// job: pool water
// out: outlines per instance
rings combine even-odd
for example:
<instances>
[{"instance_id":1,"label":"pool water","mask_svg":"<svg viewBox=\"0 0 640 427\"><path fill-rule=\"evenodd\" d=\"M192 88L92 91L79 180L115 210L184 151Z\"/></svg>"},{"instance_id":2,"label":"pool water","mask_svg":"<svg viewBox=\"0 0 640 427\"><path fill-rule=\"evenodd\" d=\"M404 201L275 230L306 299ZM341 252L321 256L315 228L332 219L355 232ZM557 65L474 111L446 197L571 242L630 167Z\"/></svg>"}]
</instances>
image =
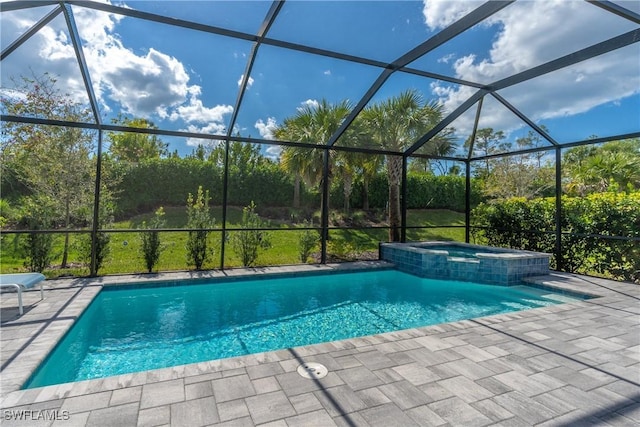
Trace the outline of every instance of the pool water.
<instances>
[{"instance_id":1,"label":"pool water","mask_svg":"<svg viewBox=\"0 0 640 427\"><path fill-rule=\"evenodd\" d=\"M467 247L459 245L451 244L449 245L426 245L416 246L423 249L434 250L443 250L448 252L448 256L452 257L473 258L477 258L476 255L478 253L496 253L496 251L488 250L490 249Z\"/></svg>"},{"instance_id":2,"label":"pool water","mask_svg":"<svg viewBox=\"0 0 640 427\"><path fill-rule=\"evenodd\" d=\"M522 286L507 287L421 278L394 270L374 271L240 281L221 283L135 288L105 287L23 388L29 388L102 377L261 352L460 320L562 303L572 298L539 289Z\"/></svg>"}]
</instances>

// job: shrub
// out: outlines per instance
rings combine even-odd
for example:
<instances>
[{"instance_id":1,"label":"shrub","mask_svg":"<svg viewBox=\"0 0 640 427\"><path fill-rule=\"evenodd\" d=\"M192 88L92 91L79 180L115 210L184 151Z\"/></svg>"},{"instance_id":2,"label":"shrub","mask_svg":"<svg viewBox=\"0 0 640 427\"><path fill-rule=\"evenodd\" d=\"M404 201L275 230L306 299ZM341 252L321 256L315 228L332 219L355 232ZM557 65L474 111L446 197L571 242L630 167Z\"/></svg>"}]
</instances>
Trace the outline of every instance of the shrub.
<instances>
[{"instance_id":1,"label":"shrub","mask_svg":"<svg viewBox=\"0 0 640 427\"><path fill-rule=\"evenodd\" d=\"M554 253L553 262L562 269L571 272L595 273L616 279L640 282L640 246L637 241L605 238L608 236L640 239L640 192L630 193L593 193L584 198L562 196L562 207L561 226L563 233L560 260L555 259L555 198L543 198L528 200L521 198L514 198L481 205L473 210L474 225L485 227L481 233L490 245Z\"/></svg>"},{"instance_id":2,"label":"shrub","mask_svg":"<svg viewBox=\"0 0 640 427\"><path fill-rule=\"evenodd\" d=\"M202 186L199 186L195 199L191 193L188 194L187 203L188 228L195 229L188 232L188 236L186 245L187 259L187 264L194 266L196 270L201 270L203 265L211 258L213 251L208 245L207 241L209 233L207 229L213 227L215 219L211 217L209 202L210 199L208 190L204 192Z\"/></svg>"},{"instance_id":3,"label":"shrub","mask_svg":"<svg viewBox=\"0 0 640 427\"><path fill-rule=\"evenodd\" d=\"M319 236L316 230L307 229L300 232L298 239L298 247L300 259L301 263L307 263L308 260L312 252L316 247L319 239ZM310 223L304 220L303 227L313 227L313 223Z\"/></svg>"},{"instance_id":4,"label":"shrub","mask_svg":"<svg viewBox=\"0 0 640 427\"><path fill-rule=\"evenodd\" d=\"M163 208L161 207L156 210L154 217L147 226L147 222L143 220L141 228L144 229L148 228L154 231L140 232L141 244L141 254L148 272L151 273L158 262L163 249L161 244L159 232L156 230L163 228L166 222L163 218L165 214Z\"/></svg>"},{"instance_id":5,"label":"shrub","mask_svg":"<svg viewBox=\"0 0 640 427\"><path fill-rule=\"evenodd\" d=\"M31 197L24 197L22 201L21 225L33 231L27 234L26 239L21 244L26 256L24 265L31 271L36 272L41 272L48 267L53 258L53 242L54 238L52 234L44 233L37 231L52 228L53 224L50 214L52 210L52 206L46 197L33 198Z\"/></svg>"},{"instance_id":6,"label":"shrub","mask_svg":"<svg viewBox=\"0 0 640 427\"><path fill-rule=\"evenodd\" d=\"M252 200L251 203L243 208L242 220L240 226L242 230L233 232L230 239L232 248L241 259L243 266L253 266L258 257L258 253L260 249L267 249L271 247L270 237L268 232L256 229L265 227L266 223L263 222L255 211L256 206Z\"/></svg>"}]
</instances>

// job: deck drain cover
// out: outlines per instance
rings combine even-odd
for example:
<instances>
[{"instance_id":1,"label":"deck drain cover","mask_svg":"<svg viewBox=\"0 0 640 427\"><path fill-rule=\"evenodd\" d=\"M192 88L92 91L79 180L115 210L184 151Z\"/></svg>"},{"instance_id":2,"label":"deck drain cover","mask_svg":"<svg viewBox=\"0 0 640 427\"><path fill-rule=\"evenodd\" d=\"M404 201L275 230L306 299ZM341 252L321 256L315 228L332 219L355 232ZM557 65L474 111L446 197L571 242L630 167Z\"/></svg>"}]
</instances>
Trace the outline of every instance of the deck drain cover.
<instances>
[{"instance_id":1,"label":"deck drain cover","mask_svg":"<svg viewBox=\"0 0 640 427\"><path fill-rule=\"evenodd\" d=\"M301 365L297 369L297 371L302 377L310 379L317 379L324 378L328 373L327 369L324 365L317 363L311 362L309 363L305 363Z\"/></svg>"}]
</instances>

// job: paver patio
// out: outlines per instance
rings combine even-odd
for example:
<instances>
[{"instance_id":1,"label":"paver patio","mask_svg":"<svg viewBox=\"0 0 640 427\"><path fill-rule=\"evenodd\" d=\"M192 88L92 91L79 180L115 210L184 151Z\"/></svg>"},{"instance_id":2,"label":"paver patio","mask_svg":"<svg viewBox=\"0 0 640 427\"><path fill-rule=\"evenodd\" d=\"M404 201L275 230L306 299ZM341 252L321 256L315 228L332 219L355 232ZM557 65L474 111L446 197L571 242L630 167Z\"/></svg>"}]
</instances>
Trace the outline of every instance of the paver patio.
<instances>
[{"instance_id":1,"label":"paver patio","mask_svg":"<svg viewBox=\"0 0 640 427\"><path fill-rule=\"evenodd\" d=\"M45 299L39 302L39 292L24 293L25 315L18 317L15 295L3 294L1 304L1 417L3 426L198 426L203 425L262 426L483 426L488 425L515 426L640 425L640 286L589 277L556 273L535 279L538 283L593 294L596 298L537 309L315 345L28 390L18 389L105 283L140 281L142 276L46 281ZM330 371L325 378L315 380L302 378L295 370L301 363L320 362ZM322 269L361 268L366 262L352 265L261 268L260 273ZM166 273L154 277L159 280L193 277L196 273ZM201 274L213 276L247 274L245 269Z\"/></svg>"}]
</instances>

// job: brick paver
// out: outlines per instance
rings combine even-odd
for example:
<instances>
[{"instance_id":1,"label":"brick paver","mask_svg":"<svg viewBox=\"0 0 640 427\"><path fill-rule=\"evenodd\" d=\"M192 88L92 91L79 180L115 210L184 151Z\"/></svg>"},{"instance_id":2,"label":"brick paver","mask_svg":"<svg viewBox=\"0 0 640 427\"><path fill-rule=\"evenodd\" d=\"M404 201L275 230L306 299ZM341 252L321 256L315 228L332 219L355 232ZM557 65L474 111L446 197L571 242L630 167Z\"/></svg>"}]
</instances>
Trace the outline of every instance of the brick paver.
<instances>
[{"instance_id":1,"label":"brick paver","mask_svg":"<svg viewBox=\"0 0 640 427\"><path fill-rule=\"evenodd\" d=\"M190 425L269 426L413 426L481 426L640 425L640 286L566 274L555 274L534 279L547 285L586 292L598 298L549 307L286 350L28 390L18 389L100 290L100 284L117 279L46 281L44 302L33 292L24 293L26 313L19 318L12 297L2 299L1 360L2 426ZM330 373L318 381L302 378L295 372L298 365L307 362L323 363ZM265 269L274 272L296 271L297 267ZM164 274L157 279L179 279L181 274ZM317 269L348 268L344 266L311 267ZM242 274L241 269L224 274ZM367 266L359 262L353 268Z\"/></svg>"}]
</instances>

